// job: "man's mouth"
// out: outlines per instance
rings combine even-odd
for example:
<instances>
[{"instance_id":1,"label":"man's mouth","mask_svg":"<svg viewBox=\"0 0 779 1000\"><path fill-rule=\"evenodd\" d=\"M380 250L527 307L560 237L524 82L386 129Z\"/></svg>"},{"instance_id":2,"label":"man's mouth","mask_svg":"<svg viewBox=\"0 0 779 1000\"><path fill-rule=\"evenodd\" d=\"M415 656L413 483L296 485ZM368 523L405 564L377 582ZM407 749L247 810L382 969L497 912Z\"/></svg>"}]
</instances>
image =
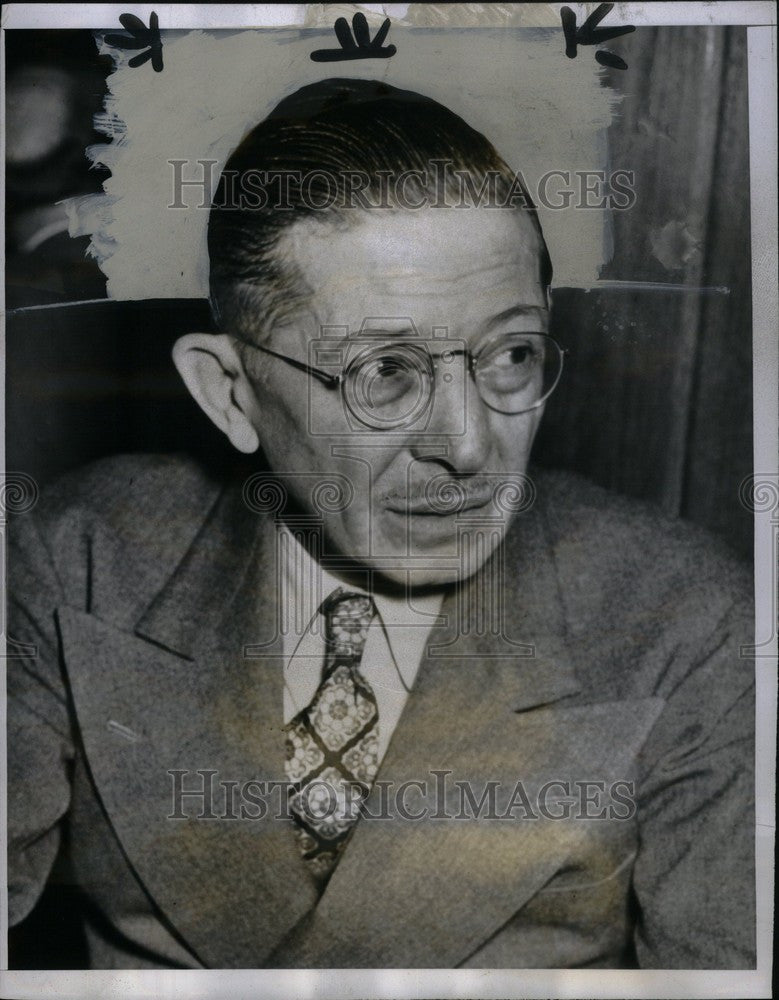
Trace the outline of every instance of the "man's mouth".
<instances>
[{"instance_id":1,"label":"man's mouth","mask_svg":"<svg viewBox=\"0 0 779 1000\"><path fill-rule=\"evenodd\" d=\"M493 500L493 489L484 484L466 486L456 480L445 482L438 480L432 489L430 487L410 493L392 492L380 497L380 503L387 509L398 514L445 517L486 506Z\"/></svg>"}]
</instances>

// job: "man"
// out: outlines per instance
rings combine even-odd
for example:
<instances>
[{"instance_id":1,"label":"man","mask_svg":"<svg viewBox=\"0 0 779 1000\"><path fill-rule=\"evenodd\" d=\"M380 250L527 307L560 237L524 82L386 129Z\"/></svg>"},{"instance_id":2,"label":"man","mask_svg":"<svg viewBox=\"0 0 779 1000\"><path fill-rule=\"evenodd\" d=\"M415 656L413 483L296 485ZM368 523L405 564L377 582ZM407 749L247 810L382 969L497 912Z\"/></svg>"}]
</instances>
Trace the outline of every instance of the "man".
<instances>
[{"instance_id":1,"label":"man","mask_svg":"<svg viewBox=\"0 0 779 1000\"><path fill-rule=\"evenodd\" d=\"M176 342L174 361L195 400L241 453L263 455L245 483L221 483L182 457L123 457L67 478L13 531L11 633L38 653L9 668L9 907L14 924L33 909L56 861L77 888L93 967L604 967L745 968L754 964L751 666L738 652L752 637L748 577L700 535L566 475L526 475L530 450L546 400L559 379L563 352L548 335L549 257L529 198L485 138L432 100L368 81L331 80L298 90L243 140L225 168L209 222L212 302L218 333L193 333Z\"/></svg>"}]
</instances>

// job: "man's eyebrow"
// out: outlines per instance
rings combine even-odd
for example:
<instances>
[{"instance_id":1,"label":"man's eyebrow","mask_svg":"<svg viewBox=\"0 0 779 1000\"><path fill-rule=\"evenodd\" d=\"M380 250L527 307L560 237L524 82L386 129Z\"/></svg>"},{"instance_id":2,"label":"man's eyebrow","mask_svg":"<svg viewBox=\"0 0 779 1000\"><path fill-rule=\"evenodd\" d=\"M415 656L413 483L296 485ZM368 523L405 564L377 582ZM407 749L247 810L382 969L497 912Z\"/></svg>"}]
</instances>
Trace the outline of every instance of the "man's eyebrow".
<instances>
[{"instance_id":1,"label":"man's eyebrow","mask_svg":"<svg viewBox=\"0 0 779 1000\"><path fill-rule=\"evenodd\" d=\"M543 318L546 314L547 310L543 307L539 306L531 306L515 305L490 318L485 324L485 329L490 330L500 325L509 320L520 317L530 317Z\"/></svg>"}]
</instances>

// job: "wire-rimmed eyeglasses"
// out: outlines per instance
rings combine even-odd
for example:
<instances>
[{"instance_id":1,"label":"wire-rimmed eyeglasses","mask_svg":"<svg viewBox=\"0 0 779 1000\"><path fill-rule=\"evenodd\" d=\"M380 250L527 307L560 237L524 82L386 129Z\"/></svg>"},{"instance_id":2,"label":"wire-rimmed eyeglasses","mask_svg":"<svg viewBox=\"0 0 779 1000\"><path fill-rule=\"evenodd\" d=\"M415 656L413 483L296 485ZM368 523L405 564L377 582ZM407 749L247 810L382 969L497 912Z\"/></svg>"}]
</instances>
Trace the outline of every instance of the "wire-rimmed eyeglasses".
<instances>
[{"instance_id":1,"label":"wire-rimmed eyeglasses","mask_svg":"<svg viewBox=\"0 0 779 1000\"><path fill-rule=\"evenodd\" d=\"M429 409L433 402L438 373L446 384L455 382L454 373L458 364L465 364L483 402L491 409L504 414L518 415L540 407L555 389L562 373L565 351L550 335L543 333L506 333L492 339L476 352L471 352L463 341L439 340L362 338L349 341L319 340L316 357L338 369L329 371L241 338L234 338L250 347L279 359L314 378L330 389L340 388L346 406L357 422L374 429L394 429L413 426Z\"/></svg>"}]
</instances>

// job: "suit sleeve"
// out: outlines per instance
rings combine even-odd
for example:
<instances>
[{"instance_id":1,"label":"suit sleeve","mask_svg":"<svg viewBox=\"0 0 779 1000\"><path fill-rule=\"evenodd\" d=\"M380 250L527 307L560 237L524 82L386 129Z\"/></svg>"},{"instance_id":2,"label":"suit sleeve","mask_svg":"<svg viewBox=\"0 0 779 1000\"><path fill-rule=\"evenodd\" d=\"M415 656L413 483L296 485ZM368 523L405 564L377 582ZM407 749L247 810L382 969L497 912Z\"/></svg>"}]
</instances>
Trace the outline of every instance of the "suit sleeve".
<instances>
[{"instance_id":1,"label":"suit sleeve","mask_svg":"<svg viewBox=\"0 0 779 1000\"><path fill-rule=\"evenodd\" d=\"M639 966L649 968L742 969L755 967L754 661L741 655L741 646L753 642L753 619L748 610L731 609L715 632L670 682L664 694L667 704L643 752L645 775L639 790L638 807L640 846L634 871L634 886L638 908L635 945Z\"/></svg>"},{"instance_id":2,"label":"suit sleeve","mask_svg":"<svg viewBox=\"0 0 779 1000\"><path fill-rule=\"evenodd\" d=\"M74 754L67 694L60 665L59 648L54 613L62 595L50 553L36 529L33 513L26 513L9 522L7 559L8 655L6 662L7 692L7 825L9 925L14 926L30 913L44 889L60 845L61 826L70 802L69 774Z\"/></svg>"}]
</instances>

